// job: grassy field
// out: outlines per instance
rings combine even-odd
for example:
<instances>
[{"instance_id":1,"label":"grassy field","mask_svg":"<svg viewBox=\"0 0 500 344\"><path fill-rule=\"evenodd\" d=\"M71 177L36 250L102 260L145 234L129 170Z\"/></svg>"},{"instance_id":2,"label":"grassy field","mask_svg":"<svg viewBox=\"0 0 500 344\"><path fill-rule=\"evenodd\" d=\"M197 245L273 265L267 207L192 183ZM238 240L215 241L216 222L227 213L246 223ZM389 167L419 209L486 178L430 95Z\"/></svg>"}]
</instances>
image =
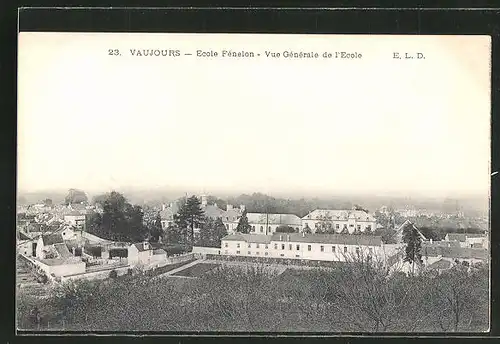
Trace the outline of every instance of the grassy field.
<instances>
[{"instance_id":1,"label":"grassy field","mask_svg":"<svg viewBox=\"0 0 500 344\"><path fill-rule=\"evenodd\" d=\"M207 272L216 268L220 266L220 264L206 263L199 263L173 274L173 276L195 277L199 277L201 276Z\"/></svg>"}]
</instances>

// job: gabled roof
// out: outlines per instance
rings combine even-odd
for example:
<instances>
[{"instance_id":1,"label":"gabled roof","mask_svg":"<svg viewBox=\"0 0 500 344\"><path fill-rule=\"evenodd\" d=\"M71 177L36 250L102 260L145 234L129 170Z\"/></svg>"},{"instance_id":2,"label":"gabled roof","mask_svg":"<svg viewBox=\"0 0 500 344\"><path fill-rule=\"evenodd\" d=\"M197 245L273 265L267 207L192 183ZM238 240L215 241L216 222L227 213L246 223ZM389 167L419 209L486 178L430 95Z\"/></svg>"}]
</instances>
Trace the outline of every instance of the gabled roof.
<instances>
[{"instance_id":1,"label":"gabled roof","mask_svg":"<svg viewBox=\"0 0 500 344\"><path fill-rule=\"evenodd\" d=\"M42 235L42 240L44 245L50 245L59 244L65 243L61 234L45 234L47 235Z\"/></svg>"},{"instance_id":2,"label":"gabled roof","mask_svg":"<svg viewBox=\"0 0 500 344\"><path fill-rule=\"evenodd\" d=\"M308 214L301 219L304 220L319 220L326 217L334 221L346 221L349 219L355 219L358 221L367 221L372 222L376 221L373 215L361 210L334 210L316 209Z\"/></svg>"},{"instance_id":3,"label":"gabled roof","mask_svg":"<svg viewBox=\"0 0 500 344\"><path fill-rule=\"evenodd\" d=\"M371 246L381 246L382 242L380 236L364 235L340 234L315 234L293 233L276 233L272 235L272 241L283 241L311 243L340 244L348 245Z\"/></svg>"},{"instance_id":4,"label":"gabled roof","mask_svg":"<svg viewBox=\"0 0 500 344\"><path fill-rule=\"evenodd\" d=\"M247 213L247 217L250 224L252 223L265 225L267 224L272 225L285 225L294 227L301 226L301 219L297 215L291 214L277 214L255 213Z\"/></svg>"},{"instance_id":5,"label":"gabled roof","mask_svg":"<svg viewBox=\"0 0 500 344\"><path fill-rule=\"evenodd\" d=\"M408 226L410 226L417 231L417 232L423 241L426 241L427 239L415 225L414 223L409 220L406 220L403 224L396 229L396 231L395 235L398 236L403 235L403 233L404 229Z\"/></svg>"},{"instance_id":6,"label":"gabled roof","mask_svg":"<svg viewBox=\"0 0 500 344\"><path fill-rule=\"evenodd\" d=\"M221 241L243 241L253 243L263 243L263 244L272 242L271 241L271 236L269 235L247 234L238 233L234 234L228 235L222 238Z\"/></svg>"},{"instance_id":7,"label":"gabled roof","mask_svg":"<svg viewBox=\"0 0 500 344\"><path fill-rule=\"evenodd\" d=\"M214 205L208 205L204 207L205 216L208 218L216 219L220 217L224 217L226 212L223 210Z\"/></svg>"},{"instance_id":8,"label":"gabled roof","mask_svg":"<svg viewBox=\"0 0 500 344\"><path fill-rule=\"evenodd\" d=\"M54 244L54 246L59 257L62 258L68 258L73 256L70 252L67 246L63 243L58 243L60 244Z\"/></svg>"}]
</instances>

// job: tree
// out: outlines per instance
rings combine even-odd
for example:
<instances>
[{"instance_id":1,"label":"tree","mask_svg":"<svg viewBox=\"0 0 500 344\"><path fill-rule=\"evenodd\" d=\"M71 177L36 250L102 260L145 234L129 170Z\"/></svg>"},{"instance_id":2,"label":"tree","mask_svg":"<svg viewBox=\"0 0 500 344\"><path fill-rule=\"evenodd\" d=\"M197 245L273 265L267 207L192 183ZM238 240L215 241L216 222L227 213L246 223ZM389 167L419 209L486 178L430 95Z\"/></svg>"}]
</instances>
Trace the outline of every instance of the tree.
<instances>
[{"instance_id":1,"label":"tree","mask_svg":"<svg viewBox=\"0 0 500 344\"><path fill-rule=\"evenodd\" d=\"M70 205L68 204L73 204L78 203L87 202L88 200L86 193L82 190L76 189L69 189L68 192L67 196L65 198L65 204Z\"/></svg>"},{"instance_id":2,"label":"tree","mask_svg":"<svg viewBox=\"0 0 500 344\"><path fill-rule=\"evenodd\" d=\"M236 230L237 232L247 234L251 231L251 226L249 223L247 215L247 211L245 210L239 220Z\"/></svg>"},{"instance_id":3,"label":"tree","mask_svg":"<svg viewBox=\"0 0 500 344\"><path fill-rule=\"evenodd\" d=\"M328 214L327 214L320 216L318 219L319 221L316 226L316 230L315 233L320 234L326 234L335 233L333 225L333 221L331 216Z\"/></svg>"},{"instance_id":4,"label":"tree","mask_svg":"<svg viewBox=\"0 0 500 344\"><path fill-rule=\"evenodd\" d=\"M403 260L412 264L412 274L414 274L414 269L415 263L422 263L421 246L421 238L416 227L412 224L407 224L403 230L403 241L406 245L405 250L405 255Z\"/></svg>"},{"instance_id":5,"label":"tree","mask_svg":"<svg viewBox=\"0 0 500 344\"><path fill-rule=\"evenodd\" d=\"M192 196L186 200L186 201L180 208L178 214L174 215L174 220L177 226L181 229L190 229L190 234L191 244L194 244L194 229L201 227L205 220L205 215L203 210L201 207L201 202L196 196Z\"/></svg>"},{"instance_id":6,"label":"tree","mask_svg":"<svg viewBox=\"0 0 500 344\"><path fill-rule=\"evenodd\" d=\"M286 225L281 225L277 227L276 230L277 233L293 233L295 232L294 228L291 227Z\"/></svg>"},{"instance_id":7,"label":"tree","mask_svg":"<svg viewBox=\"0 0 500 344\"><path fill-rule=\"evenodd\" d=\"M303 230L304 233L308 234L312 233L312 231L308 224L306 222L306 224Z\"/></svg>"},{"instance_id":8,"label":"tree","mask_svg":"<svg viewBox=\"0 0 500 344\"><path fill-rule=\"evenodd\" d=\"M151 222L147 224L146 224L148 231L150 239L153 242L158 242L163 233L161 222L161 217L159 212L157 212L155 219L151 224Z\"/></svg>"},{"instance_id":9,"label":"tree","mask_svg":"<svg viewBox=\"0 0 500 344\"><path fill-rule=\"evenodd\" d=\"M103 215L96 213L92 214L88 221L87 230L92 233L100 237L111 240L128 241L142 241L147 235L147 229L143 222L143 212L141 207L128 203L124 196L117 192L113 191L104 196L102 200L103 210Z\"/></svg>"}]
</instances>

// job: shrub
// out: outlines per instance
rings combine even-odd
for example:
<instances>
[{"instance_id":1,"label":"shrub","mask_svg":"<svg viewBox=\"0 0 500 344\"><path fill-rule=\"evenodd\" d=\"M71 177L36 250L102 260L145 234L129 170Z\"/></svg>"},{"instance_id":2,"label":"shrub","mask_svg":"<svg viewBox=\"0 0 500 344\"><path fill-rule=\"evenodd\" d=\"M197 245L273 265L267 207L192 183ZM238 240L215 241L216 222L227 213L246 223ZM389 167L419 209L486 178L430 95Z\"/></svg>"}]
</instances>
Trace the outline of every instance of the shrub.
<instances>
[{"instance_id":1,"label":"shrub","mask_svg":"<svg viewBox=\"0 0 500 344\"><path fill-rule=\"evenodd\" d=\"M112 278L113 278L113 279L118 277L117 271L116 270L112 270L111 272L110 270L109 277Z\"/></svg>"}]
</instances>

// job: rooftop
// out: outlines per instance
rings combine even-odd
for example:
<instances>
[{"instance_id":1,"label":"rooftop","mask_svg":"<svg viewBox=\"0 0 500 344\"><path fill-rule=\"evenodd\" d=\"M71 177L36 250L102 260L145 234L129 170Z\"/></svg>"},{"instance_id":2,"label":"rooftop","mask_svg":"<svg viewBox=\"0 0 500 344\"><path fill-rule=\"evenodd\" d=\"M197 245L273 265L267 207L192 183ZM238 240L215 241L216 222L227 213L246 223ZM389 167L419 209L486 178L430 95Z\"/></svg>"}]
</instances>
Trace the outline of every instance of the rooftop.
<instances>
[{"instance_id":1,"label":"rooftop","mask_svg":"<svg viewBox=\"0 0 500 344\"><path fill-rule=\"evenodd\" d=\"M44 245L52 245L60 243L65 243L61 234L45 234L47 235L42 235L42 240Z\"/></svg>"},{"instance_id":2,"label":"rooftop","mask_svg":"<svg viewBox=\"0 0 500 344\"><path fill-rule=\"evenodd\" d=\"M483 248L475 248L453 247L441 247L426 245L422 245L422 256L426 256L433 257L441 256L447 258L452 258L456 259L460 258L465 259L477 259L486 260L488 257L488 250Z\"/></svg>"},{"instance_id":3,"label":"rooftop","mask_svg":"<svg viewBox=\"0 0 500 344\"><path fill-rule=\"evenodd\" d=\"M301 226L301 219L297 215L291 214L277 214L255 213L247 213L247 216L249 223L265 224L276 225Z\"/></svg>"}]
</instances>

